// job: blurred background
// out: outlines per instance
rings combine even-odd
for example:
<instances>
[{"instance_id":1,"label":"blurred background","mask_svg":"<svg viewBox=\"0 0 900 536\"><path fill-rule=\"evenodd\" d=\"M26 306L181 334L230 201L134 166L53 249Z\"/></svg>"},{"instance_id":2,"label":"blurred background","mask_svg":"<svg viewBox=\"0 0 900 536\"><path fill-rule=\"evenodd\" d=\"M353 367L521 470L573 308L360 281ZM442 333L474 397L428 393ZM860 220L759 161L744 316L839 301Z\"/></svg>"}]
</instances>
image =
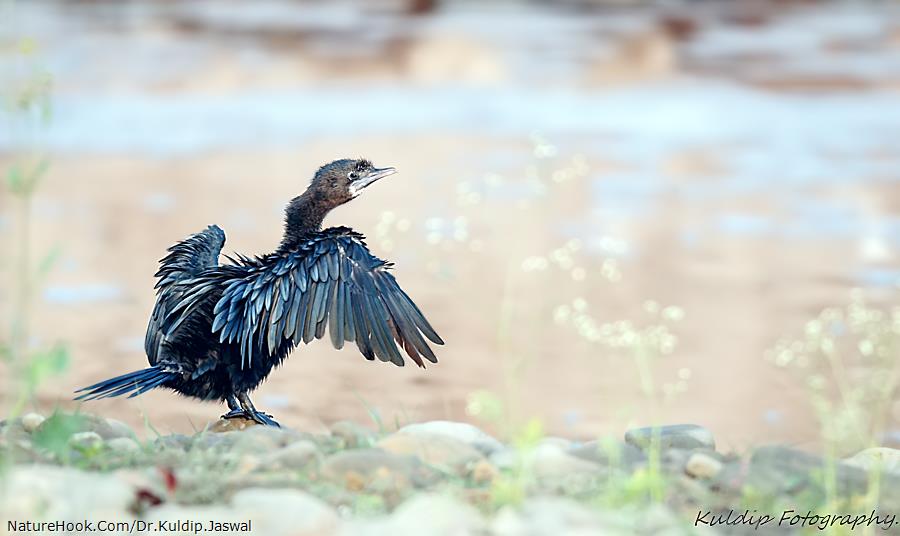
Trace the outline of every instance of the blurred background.
<instances>
[{"instance_id":1,"label":"blurred background","mask_svg":"<svg viewBox=\"0 0 900 536\"><path fill-rule=\"evenodd\" d=\"M167 246L215 222L229 235L224 252L265 253L278 246L284 203L303 190L317 166L337 158L363 156L401 171L331 214L326 224L351 226L367 235L373 253L396 263L395 275L448 343L428 370L366 362L352 347L336 352L326 340L298 349L256 394L254 401L289 427L316 431L341 418L392 426L422 419L469 420L500 432L518 423L537 418L547 433L585 439L652 422L703 424L711 429L727 449L780 441L815 450L821 438L821 414L809 389L829 390L805 351L822 325L808 322L827 307L887 310L900 304L900 6L890 2L678 1L583 0L470 2L444 0L324 1L3 1L0 10L0 79L5 101L0 143L0 170L30 169L41 178L34 191L21 192L22 173L10 170L0 201L3 326L14 325L11 347L36 348L63 342L69 356L63 372L38 383L30 408L74 408L72 389L146 365L142 337L154 300L153 273ZM164 432L200 429L226 409L159 391L134 399L90 403L81 408ZM894 374L900 347L852 341L849 361L875 352ZM889 391L880 443L900 444L900 401ZM15 405L14 362L2 364L4 408ZM837 369L837 378L857 378L854 370Z\"/></svg>"}]
</instances>

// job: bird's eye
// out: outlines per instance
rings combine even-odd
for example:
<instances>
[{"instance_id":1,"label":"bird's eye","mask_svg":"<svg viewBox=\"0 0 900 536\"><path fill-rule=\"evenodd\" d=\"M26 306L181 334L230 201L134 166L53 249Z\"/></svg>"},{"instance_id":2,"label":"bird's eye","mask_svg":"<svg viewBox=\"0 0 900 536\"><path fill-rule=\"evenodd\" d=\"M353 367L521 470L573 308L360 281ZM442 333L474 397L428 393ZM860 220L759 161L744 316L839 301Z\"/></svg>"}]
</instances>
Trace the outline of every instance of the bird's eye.
<instances>
[{"instance_id":1,"label":"bird's eye","mask_svg":"<svg viewBox=\"0 0 900 536\"><path fill-rule=\"evenodd\" d=\"M350 172L348 175L349 179L354 180L358 178L358 174L355 172Z\"/></svg>"}]
</instances>

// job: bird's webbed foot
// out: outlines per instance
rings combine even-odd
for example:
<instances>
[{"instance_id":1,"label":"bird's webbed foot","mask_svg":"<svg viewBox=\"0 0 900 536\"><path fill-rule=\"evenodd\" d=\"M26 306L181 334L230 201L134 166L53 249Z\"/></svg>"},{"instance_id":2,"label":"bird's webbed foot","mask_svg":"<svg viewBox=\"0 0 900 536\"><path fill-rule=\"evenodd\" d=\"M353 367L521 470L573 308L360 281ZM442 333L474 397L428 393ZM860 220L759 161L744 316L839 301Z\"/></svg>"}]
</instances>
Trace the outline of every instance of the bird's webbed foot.
<instances>
[{"instance_id":1,"label":"bird's webbed foot","mask_svg":"<svg viewBox=\"0 0 900 536\"><path fill-rule=\"evenodd\" d=\"M280 428L280 424L272 418L272 416L262 412L257 411L247 416L251 419L260 424Z\"/></svg>"},{"instance_id":2,"label":"bird's webbed foot","mask_svg":"<svg viewBox=\"0 0 900 536\"><path fill-rule=\"evenodd\" d=\"M269 415L256 409L246 392L237 394L237 400L242 411L242 416L250 419L260 424L268 426L272 426L280 428L280 424ZM236 410L232 409L232 413Z\"/></svg>"},{"instance_id":3,"label":"bird's webbed foot","mask_svg":"<svg viewBox=\"0 0 900 536\"><path fill-rule=\"evenodd\" d=\"M228 413L221 415L222 420L223 419L246 418L250 418L243 409L239 408L235 409L231 409Z\"/></svg>"},{"instance_id":4,"label":"bird's webbed foot","mask_svg":"<svg viewBox=\"0 0 900 536\"><path fill-rule=\"evenodd\" d=\"M233 395L228 395L225 400L229 408L229 412L221 416L222 419L245 418L250 418L245 410L241 406L237 398Z\"/></svg>"}]
</instances>

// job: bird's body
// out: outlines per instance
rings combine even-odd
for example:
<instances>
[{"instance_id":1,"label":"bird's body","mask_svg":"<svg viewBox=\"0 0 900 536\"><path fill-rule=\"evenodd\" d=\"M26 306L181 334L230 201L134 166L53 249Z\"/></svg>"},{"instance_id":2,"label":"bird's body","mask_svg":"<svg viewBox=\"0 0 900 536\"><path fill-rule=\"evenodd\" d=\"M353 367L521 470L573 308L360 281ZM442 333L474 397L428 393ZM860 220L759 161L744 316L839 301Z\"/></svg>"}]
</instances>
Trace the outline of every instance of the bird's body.
<instances>
[{"instance_id":1,"label":"bird's body","mask_svg":"<svg viewBox=\"0 0 900 536\"><path fill-rule=\"evenodd\" d=\"M128 394L134 396L161 386L197 399L226 401L231 409L228 417L244 416L265 424L277 424L254 407L248 396L297 345L328 336L336 349L351 341L367 359L389 361L401 367L404 363L400 348L419 366L438 361L425 339L439 345L444 343L388 270L391 265L369 253L362 235L344 226L321 230L322 220L331 209L355 197L364 187L394 171L374 169L367 161L341 160L321 168L306 192L287 205L284 240L274 253L254 258L240 256L220 265L219 255L226 239L223 231L214 225L171 247L156 273L158 294L145 339L145 348L151 367L113 378L82 389L81 400Z\"/></svg>"}]
</instances>

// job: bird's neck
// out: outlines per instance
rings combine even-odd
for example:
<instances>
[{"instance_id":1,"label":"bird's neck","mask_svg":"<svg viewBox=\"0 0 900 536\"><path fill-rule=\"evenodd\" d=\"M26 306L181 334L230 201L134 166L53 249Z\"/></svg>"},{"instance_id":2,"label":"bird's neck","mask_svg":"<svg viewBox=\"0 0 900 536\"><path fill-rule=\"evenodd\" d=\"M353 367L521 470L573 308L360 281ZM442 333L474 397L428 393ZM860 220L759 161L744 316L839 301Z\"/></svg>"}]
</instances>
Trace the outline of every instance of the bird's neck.
<instances>
[{"instance_id":1,"label":"bird's neck","mask_svg":"<svg viewBox=\"0 0 900 536\"><path fill-rule=\"evenodd\" d=\"M284 236L279 250L284 251L292 249L300 244L310 234L321 230L323 220L331 209L325 200L308 191L293 199L286 208L285 227Z\"/></svg>"}]
</instances>

